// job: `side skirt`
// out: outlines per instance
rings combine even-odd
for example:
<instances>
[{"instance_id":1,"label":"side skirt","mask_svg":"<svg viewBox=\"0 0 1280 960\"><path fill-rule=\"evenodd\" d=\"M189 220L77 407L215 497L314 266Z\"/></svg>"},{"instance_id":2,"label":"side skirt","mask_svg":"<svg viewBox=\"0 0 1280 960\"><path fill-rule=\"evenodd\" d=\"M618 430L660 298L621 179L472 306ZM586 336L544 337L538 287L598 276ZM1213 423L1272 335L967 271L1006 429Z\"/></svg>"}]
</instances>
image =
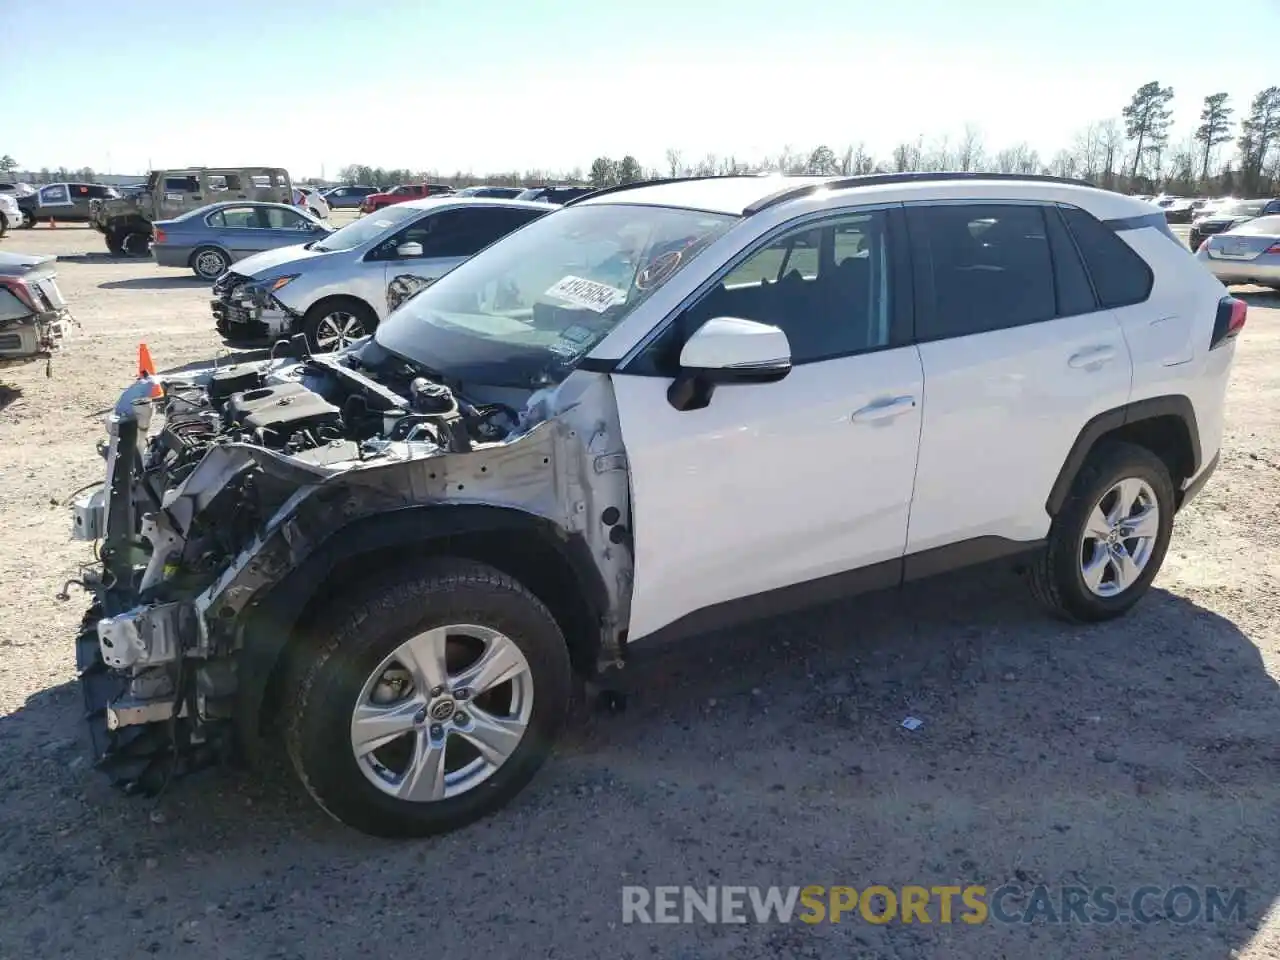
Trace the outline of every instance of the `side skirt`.
<instances>
[{"instance_id":1,"label":"side skirt","mask_svg":"<svg viewBox=\"0 0 1280 960\"><path fill-rule=\"evenodd\" d=\"M838 601L860 594L899 587L906 583L993 561L1030 555L1044 548L1045 540L1017 541L987 535L912 554L896 559L716 604L693 612L628 644L627 653L747 623L784 615Z\"/></svg>"}]
</instances>

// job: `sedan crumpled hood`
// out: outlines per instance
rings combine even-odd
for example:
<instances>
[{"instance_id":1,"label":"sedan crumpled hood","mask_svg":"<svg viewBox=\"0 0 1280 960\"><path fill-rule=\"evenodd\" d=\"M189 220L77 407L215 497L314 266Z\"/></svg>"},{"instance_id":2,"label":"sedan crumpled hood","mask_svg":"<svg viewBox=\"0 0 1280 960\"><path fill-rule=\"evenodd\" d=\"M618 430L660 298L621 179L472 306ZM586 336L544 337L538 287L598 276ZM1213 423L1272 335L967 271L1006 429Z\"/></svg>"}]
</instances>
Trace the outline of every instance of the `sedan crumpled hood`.
<instances>
[{"instance_id":1,"label":"sedan crumpled hood","mask_svg":"<svg viewBox=\"0 0 1280 960\"><path fill-rule=\"evenodd\" d=\"M300 265L312 259L331 255L340 251L318 251L305 248L305 244L297 244L265 251L252 255L237 262L233 268L237 274L255 279L265 279L268 273L277 274L283 272L281 268L290 268L295 265Z\"/></svg>"},{"instance_id":2,"label":"sedan crumpled hood","mask_svg":"<svg viewBox=\"0 0 1280 960\"><path fill-rule=\"evenodd\" d=\"M15 277L41 277L53 275L56 271L56 257L4 252L0 252L0 276Z\"/></svg>"}]
</instances>

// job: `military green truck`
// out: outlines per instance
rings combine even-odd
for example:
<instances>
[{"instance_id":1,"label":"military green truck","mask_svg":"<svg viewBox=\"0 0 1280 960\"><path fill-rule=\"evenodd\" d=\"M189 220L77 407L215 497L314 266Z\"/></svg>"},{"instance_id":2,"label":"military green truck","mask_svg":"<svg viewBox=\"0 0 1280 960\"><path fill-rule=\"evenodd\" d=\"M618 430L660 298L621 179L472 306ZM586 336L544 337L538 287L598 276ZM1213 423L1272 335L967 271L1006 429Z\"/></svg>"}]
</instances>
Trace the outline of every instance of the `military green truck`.
<instances>
[{"instance_id":1,"label":"military green truck","mask_svg":"<svg viewBox=\"0 0 1280 960\"><path fill-rule=\"evenodd\" d=\"M290 203L292 198L292 184L286 169L272 167L200 168L152 171L141 189L127 192L119 198L90 201L90 223L105 236L108 250L115 255L146 256L150 249L153 222L172 218L210 203L237 200Z\"/></svg>"}]
</instances>

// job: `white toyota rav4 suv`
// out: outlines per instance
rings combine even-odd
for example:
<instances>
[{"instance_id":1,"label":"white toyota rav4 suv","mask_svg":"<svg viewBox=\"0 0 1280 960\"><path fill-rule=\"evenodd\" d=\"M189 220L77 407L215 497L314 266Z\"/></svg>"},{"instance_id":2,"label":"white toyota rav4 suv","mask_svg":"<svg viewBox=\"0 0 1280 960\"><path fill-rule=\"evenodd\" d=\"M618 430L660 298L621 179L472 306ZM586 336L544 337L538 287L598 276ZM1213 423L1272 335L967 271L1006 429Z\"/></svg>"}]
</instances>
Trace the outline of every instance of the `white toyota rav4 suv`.
<instances>
[{"instance_id":1,"label":"white toyota rav4 suv","mask_svg":"<svg viewBox=\"0 0 1280 960\"><path fill-rule=\"evenodd\" d=\"M834 178L728 177L632 185L581 198L508 234L395 310L371 335L336 353L312 355L301 336L279 358L159 379L144 370L108 418L107 483L75 502L75 535L104 542L81 580L96 596L76 645L99 765L126 785L146 791L214 757L255 752L263 735L280 733L305 787L330 814L366 832L415 835L455 828L499 807L531 780L564 721L572 676L622 664L634 647L995 558L1024 555L1034 592L1058 615L1093 622L1123 614L1146 592L1167 551L1175 512L1205 483L1218 460L1224 392L1245 309L1176 241L1151 205L1077 183L1047 178L925 174Z\"/></svg>"}]
</instances>

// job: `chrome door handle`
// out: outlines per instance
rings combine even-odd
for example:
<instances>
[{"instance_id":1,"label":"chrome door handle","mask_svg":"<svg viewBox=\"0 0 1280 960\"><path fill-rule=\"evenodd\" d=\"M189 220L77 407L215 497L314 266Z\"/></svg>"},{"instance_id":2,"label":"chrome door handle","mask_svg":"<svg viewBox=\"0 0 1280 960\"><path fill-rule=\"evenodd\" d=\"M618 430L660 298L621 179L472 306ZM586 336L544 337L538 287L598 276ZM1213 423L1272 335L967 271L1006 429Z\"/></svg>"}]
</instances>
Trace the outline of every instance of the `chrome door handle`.
<instances>
[{"instance_id":1,"label":"chrome door handle","mask_svg":"<svg viewBox=\"0 0 1280 960\"><path fill-rule=\"evenodd\" d=\"M889 399L876 401L854 412L851 418L853 422L877 422L897 417L910 411L916 407L916 398L912 396L901 396Z\"/></svg>"},{"instance_id":2,"label":"chrome door handle","mask_svg":"<svg viewBox=\"0 0 1280 960\"><path fill-rule=\"evenodd\" d=\"M1116 355L1115 348L1108 346L1104 346L1084 350L1072 355L1068 362L1072 368L1095 369L1114 359Z\"/></svg>"}]
</instances>

